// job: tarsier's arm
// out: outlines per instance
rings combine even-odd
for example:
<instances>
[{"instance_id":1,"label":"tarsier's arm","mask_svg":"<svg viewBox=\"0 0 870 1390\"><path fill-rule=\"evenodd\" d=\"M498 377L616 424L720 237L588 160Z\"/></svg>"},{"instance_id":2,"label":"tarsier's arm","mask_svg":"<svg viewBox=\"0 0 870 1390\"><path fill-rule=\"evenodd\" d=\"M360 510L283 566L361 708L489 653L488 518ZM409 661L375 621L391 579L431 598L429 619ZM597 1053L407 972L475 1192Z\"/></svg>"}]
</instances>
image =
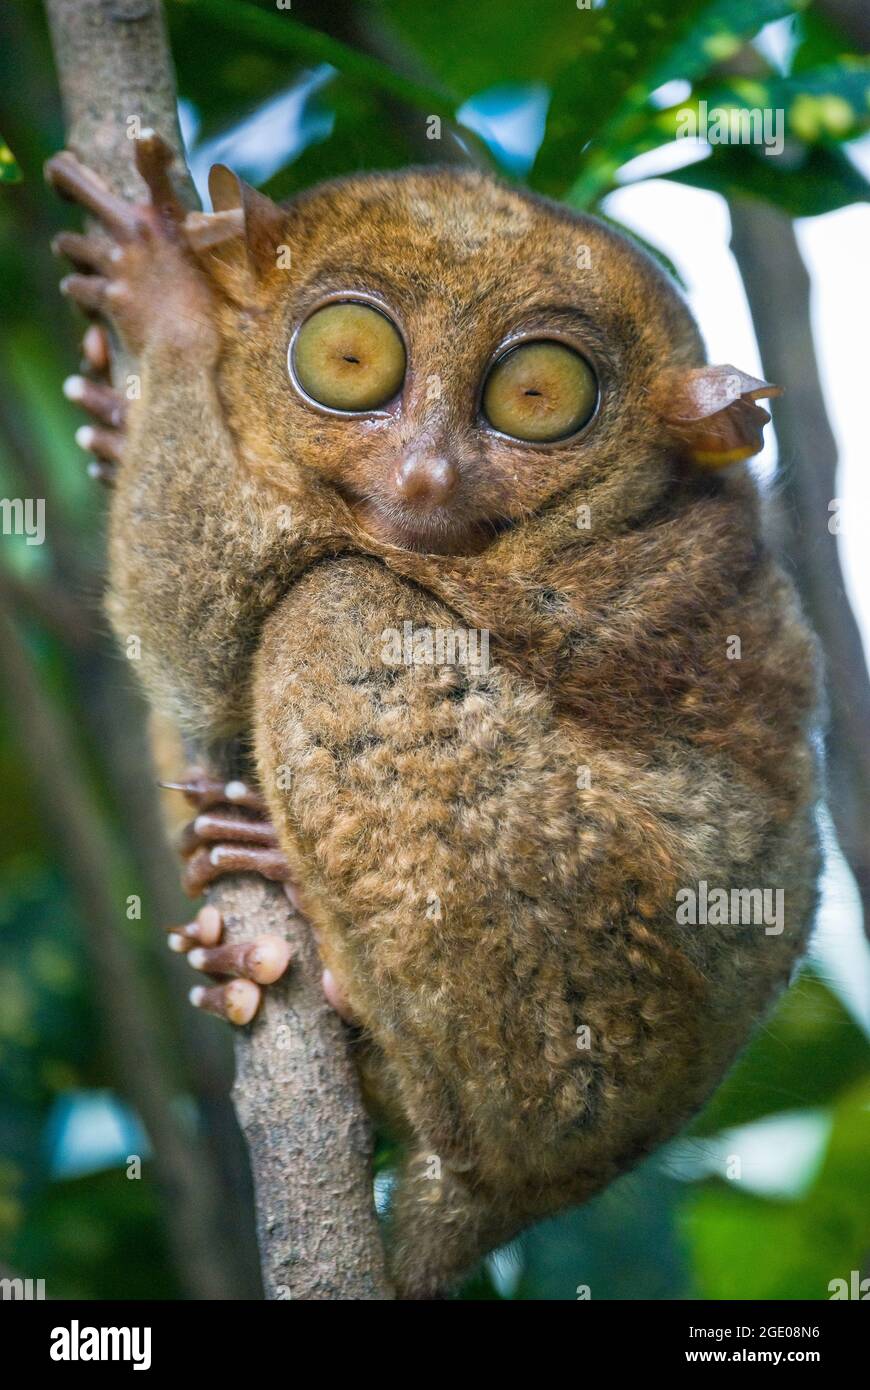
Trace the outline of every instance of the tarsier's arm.
<instances>
[{"instance_id":1,"label":"tarsier's arm","mask_svg":"<svg viewBox=\"0 0 870 1390\"><path fill-rule=\"evenodd\" d=\"M259 622L281 591L274 557L289 550L278 503L265 484L253 488L240 465L216 383L221 342L214 285L197 263L195 249L220 219L183 212L166 179L171 152L159 138L146 132L135 144L136 164L152 195L149 205L131 205L111 193L97 176L66 152L49 161L48 176L58 189L100 219L104 231L89 235L63 234L56 244L82 272L67 277L62 288L82 308L110 320L137 367L120 389L131 398L125 405L126 439L117 428L91 430L86 438L104 457L116 459L110 522L110 615L120 640L139 639L142 676L154 702L189 734L208 740L236 734L246 723L244 659L250 656ZM105 423L117 424L121 400L103 387L82 380L75 396Z\"/></svg>"},{"instance_id":2,"label":"tarsier's arm","mask_svg":"<svg viewBox=\"0 0 870 1390\"><path fill-rule=\"evenodd\" d=\"M111 584L113 621L121 639L138 637L146 679L153 692L162 690L168 713L176 703L175 683L189 660L192 609L204 605L203 588L211 579L204 565L192 566L194 548L202 557L209 544L201 501L206 489L228 487L235 468L234 448L216 392L215 371L219 342L211 294L184 241L183 216L165 178L168 151L158 139L136 141L137 165L151 192L152 206L133 206L112 194L93 173L65 152L50 162L48 173L55 186L99 218L106 233L61 235L57 243L81 272L67 277L62 288L80 307L109 319L135 363L135 372L119 387L130 399L126 414L126 439L101 432L95 443L118 457L111 515Z\"/></svg>"}]
</instances>

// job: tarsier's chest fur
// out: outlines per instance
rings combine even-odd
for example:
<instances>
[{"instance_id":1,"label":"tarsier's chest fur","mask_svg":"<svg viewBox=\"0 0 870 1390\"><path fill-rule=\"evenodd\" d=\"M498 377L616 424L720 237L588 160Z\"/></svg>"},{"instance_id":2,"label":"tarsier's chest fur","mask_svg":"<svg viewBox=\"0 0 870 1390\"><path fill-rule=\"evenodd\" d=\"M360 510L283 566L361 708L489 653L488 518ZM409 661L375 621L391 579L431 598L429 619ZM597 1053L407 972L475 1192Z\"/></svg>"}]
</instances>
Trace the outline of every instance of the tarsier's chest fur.
<instances>
[{"instance_id":1,"label":"tarsier's chest fur","mask_svg":"<svg viewBox=\"0 0 870 1390\"><path fill-rule=\"evenodd\" d=\"M812 647L788 585L764 552L753 489L743 476L695 473L648 410L660 371L696 368L703 359L692 322L662 275L636 251L601 227L464 174L361 179L306 199L281 228L317 288L345 258L355 284L373 244L378 289L400 299L418 365L394 447L438 429L472 483L502 469L498 505L508 522L480 555L413 553L365 530L337 486L344 466L356 480L390 451L390 424L357 434L286 403L287 287L270 267L260 271L253 310L238 311L242 270L228 259L212 269L229 294L216 396L231 422L235 457L217 429L212 446L180 443L172 456L153 403L133 423L136 476L119 486L113 513L112 615L119 632L140 631L154 698L196 736L252 733L258 774L280 838L303 887L325 961L342 981L363 1029L357 1051L368 1098L407 1143L407 1162L396 1193L394 1271L403 1291L431 1293L530 1221L588 1196L679 1128L710 1092L799 957L812 915L816 864L814 767L807 736L815 699ZM503 452L472 429L472 387L512 314L564 313L576 301L596 342L604 403L587 452ZM704 882L712 887L784 890L783 928L678 922L677 893ZM486 631L489 663L383 660L385 632L412 629ZM592 246L597 278L579 286L573 271L577 238ZM260 255L264 228L247 239ZM414 391L435 376L439 392Z\"/></svg>"}]
</instances>

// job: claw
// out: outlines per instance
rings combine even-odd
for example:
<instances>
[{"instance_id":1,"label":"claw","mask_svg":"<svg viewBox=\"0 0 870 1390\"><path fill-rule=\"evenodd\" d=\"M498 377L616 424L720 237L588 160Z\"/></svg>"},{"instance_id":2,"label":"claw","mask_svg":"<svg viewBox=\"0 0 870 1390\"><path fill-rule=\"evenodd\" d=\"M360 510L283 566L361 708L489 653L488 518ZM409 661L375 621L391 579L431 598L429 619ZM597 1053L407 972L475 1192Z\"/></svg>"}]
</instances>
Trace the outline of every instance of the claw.
<instances>
[{"instance_id":1,"label":"claw","mask_svg":"<svg viewBox=\"0 0 870 1390\"><path fill-rule=\"evenodd\" d=\"M218 804L229 803L264 814L266 808L263 798L256 790L239 780L225 782L200 774L181 782L171 781L161 781L157 784L164 789L183 792L190 802L202 810Z\"/></svg>"}]
</instances>

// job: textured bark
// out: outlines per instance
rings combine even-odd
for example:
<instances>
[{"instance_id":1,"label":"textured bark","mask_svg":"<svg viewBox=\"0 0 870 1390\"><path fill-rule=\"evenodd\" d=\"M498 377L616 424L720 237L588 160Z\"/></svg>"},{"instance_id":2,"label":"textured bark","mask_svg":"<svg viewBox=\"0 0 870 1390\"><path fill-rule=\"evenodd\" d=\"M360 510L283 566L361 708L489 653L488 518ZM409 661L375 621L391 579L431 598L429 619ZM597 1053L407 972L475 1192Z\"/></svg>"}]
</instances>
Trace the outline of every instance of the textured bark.
<instances>
[{"instance_id":1,"label":"textured bark","mask_svg":"<svg viewBox=\"0 0 870 1390\"><path fill-rule=\"evenodd\" d=\"M731 243L746 289L767 379L788 387L784 395L771 404L779 448L778 494L782 552L794 575L808 615L823 644L828 677L829 720L826 737L830 808L842 850L858 884L866 929L870 934L870 826L866 809L870 801L870 689L861 636L845 590L829 505L837 496L837 446L826 412L813 341L810 314L810 280L799 251L792 221L773 207L753 201L734 199L730 204L732 227Z\"/></svg>"},{"instance_id":2,"label":"textured bark","mask_svg":"<svg viewBox=\"0 0 870 1390\"><path fill-rule=\"evenodd\" d=\"M341 1023L323 1001L316 951L305 924L293 914L282 889L250 876L239 876L217 884L208 896L224 914L229 942L276 930L292 942L295 962L286 980L271 988L259 1018L237 1039L234 1099L249 1148L253 1172L264 1283L268 1297L350 1300L391 1298L371 1192L371 1136ZM67 124L68 145L118 190L135 197L142 193L132 166L129 120L156 129L177 148L176 184L183 199L192 207L196 200L181 153L173 75L159 0L46 0ZM124 375L128 364L114 358L115 377ZM236 771L227 764L219 773Z\"/></svg>"}]
</instances>

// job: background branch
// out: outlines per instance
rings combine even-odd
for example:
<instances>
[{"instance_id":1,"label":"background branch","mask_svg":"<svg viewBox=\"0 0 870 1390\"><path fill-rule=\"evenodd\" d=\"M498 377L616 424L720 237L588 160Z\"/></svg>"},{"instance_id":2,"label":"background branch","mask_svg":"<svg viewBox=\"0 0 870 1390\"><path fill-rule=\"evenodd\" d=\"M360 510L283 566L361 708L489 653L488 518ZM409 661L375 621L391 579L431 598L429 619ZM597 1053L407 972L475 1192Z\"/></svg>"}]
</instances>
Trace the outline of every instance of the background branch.
<instances>
[{"instance_id":1,"label":"background branch","mask_svg":"<svg viewBox=\"0 0 870 1390\"><path fill-rule=\"evenodd\" d=\"M295 961L287 982L272 987L259 1017L237 1040L235 1102L251 1155L264 1283L268 1297L362 1299L390 1298L371 1190L371 1138L341 1022L322 1000L316 951L306 925L294 915L282 890L249 875L216 884L209 896L224 914L229 941L275 931L291 940ZM159 0L46 0L68 131L68 145L127 196L141 196L128 137L129 118L159 130L177 148L176 185L190 206L196 201L181 151L173 75ZM123 376L126 366L115 358L115 372ZM214 770L230 775L238 770L230 765Z\"/></svg>"},{"instance_id":2,"label":"background branch","mask_svg":"<svg viewBox=\"0 0 870 1390\"><path fill-rule=\"evenodd\" d=\"M797 583L807 614L822 642L826 660L829 719L826 736L829 803L841 848L855 877L862 902L865 928L870 934L870 825L866 816L870 797L870 686L860 632L844 587L831 504L837 496L837 445L828 419L813 341L810 312L810 280L801 257L792 221L770 205L747 199L732 199L729 204L732 226L731 244L747 293L765 372L770 380L787 384L789 390L771 404L779 449L778 480L779 523L782 554Z\"/></svg>"},{"instance_id":3,"label":"background branch","mask_svg":"<svg viewBox=\"0 0 870 1390\"><path fill-rule=\"evenodd\" d=\"M178 1272L189 1297L222 1299L233 1296L232 1273L214 1234L213 1218L217 1205L209 1164L201 1159L199 1142L181 1126L166 1068L155 1040L160 1035L137 974L135 958L119 922L124 896L111 886L116 859L99 811L88 788L71 732L44 693L14 620L5 582L0 578L0 688L11 719L17 723L30 758L31 776L59 858L69 875L85 927L109 1055L114 1060L118 1086L137 1111L151 1139L158 1179L167 1208L167 1229Z\"/></svg>"}]
</instances>

